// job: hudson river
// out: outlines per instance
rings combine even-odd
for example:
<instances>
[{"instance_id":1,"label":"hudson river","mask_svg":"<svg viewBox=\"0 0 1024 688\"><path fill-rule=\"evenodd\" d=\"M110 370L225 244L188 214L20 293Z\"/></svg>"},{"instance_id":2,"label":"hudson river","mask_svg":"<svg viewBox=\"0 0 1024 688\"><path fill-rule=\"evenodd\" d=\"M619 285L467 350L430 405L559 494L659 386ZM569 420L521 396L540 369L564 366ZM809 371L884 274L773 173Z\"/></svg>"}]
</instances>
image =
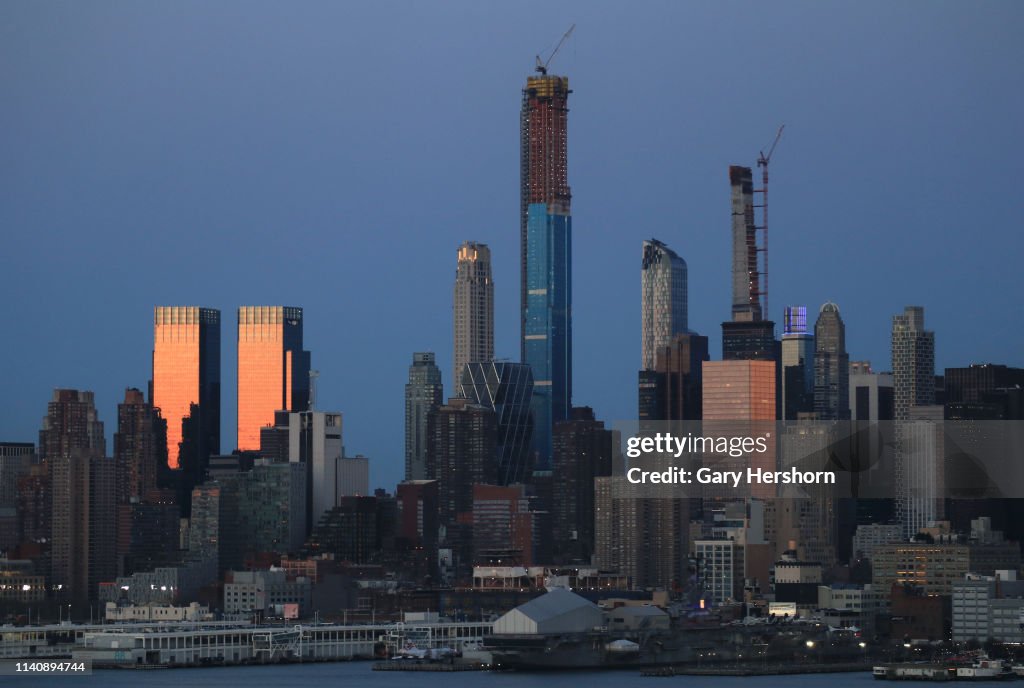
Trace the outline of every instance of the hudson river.
<instances>
[{"instance_id":1,"label":"hudson river","mask_svg":"<svg viewBox=\"0 0 1024 688\"><path fill-rule=\"evenodd\" d=\"M480 686L486 688L630 688L637 685L653 688L667 688L674 686L728 688L811 688L827 684L831 688L848 688L865 687L874 683L869 672L833 674L752 677L658 677L642 678L638 670L594 672L540 673L514 673L468 672L446 673L410 672L373 672L371 662L355 662L186 669L138 670L97 670L90 676L7 676L0 678L3 688L26 687L38 688L65 685L107 687L225 688L231 686L250 688L278 688L282 686L304 686L312 688L446 688L453 686Z\"/></svg>"}]
</instances>

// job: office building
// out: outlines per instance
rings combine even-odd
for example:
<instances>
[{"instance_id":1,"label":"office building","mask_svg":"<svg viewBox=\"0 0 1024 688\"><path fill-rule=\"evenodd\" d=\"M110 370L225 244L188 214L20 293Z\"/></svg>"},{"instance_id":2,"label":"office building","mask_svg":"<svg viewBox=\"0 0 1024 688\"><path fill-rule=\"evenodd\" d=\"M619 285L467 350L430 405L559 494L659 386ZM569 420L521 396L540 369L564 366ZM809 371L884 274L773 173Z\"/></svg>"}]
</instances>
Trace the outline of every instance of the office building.
<instances>
[{"instance_id":1,"label":"office building","mask_svg":"<svg viewBox=\"0 0 1024 688\"><path fill-rule=\"evenodd\" d=\"M467 363L490 361L494 359L494 287L491 269L490 251L487 245L474 242L465 242L459 248L453 298L453 389L458 389L464 367Z\"/></svg>"},{"instance_id":2,"label":"office building","mask_svg":"<svg viewBox=\"0 0 1024 688\"><path fill-rule=\"evenodd\" d=\"M806 306L789 306L785 308L783 333L781 344L781 358L782 374L781 378L782 416L783 420L797 420L800 415L814 412L815 337L807 331Z\"/></svg>"},{"instance_id":3,"label":"office building","mask_svg":"<svg viewBox=\"0 0 1024 688\"><path fill-rule=\"evenodd\" d=\"M655 239L643 241L641 272L641 286L642 370L654 370L658 350L668 346L674 336L688 331L687 265L685 261L663 243Z\"/></svg>"},{"instance_id":4,"label":"office building","mask_svg":"<svg viewBox=\"0 0 1024 688\"><path fill-rule=\"evenodd\" d=\"M274 415L277 410L301 411L310 410L310 352L303 350L303 309L295 307L273 306L243 306L238 309L237 444L237 450L258 450L260 445L260 428L274 424Z\"/></svg>"},{"instance_id":5,"label":"office building","mask_svg":"<svg viewBox=\"0 0 1024 688\"><path fill-rule=\"evenodd\" d=\"M494 412L497 425L497 485L508 485L524 481L530 473L530 451L533 426L530 409L534 388L532 369L529 365L502 361L471 362L464 367L459 387L459 396Z\"/></svg>"},{"instance_id":6,"label":"office building","mask_svg":"<svg viewBox=\"0 0 1024 688\"><path fill-rule=\"evenodd\" d=\"M550 469L552 428L555 423L568 417L572 399L571 250L571 197L567 172L567 154L568 78L545 73L528 78L522 101L521 124L521 358L533 369L534 387L532 410L534 425L532 443L536 468Z\"/></svg>"},{"instance_id":7,"label":"office building","mask_svg":"<svg viewBox=\"0 0 1024 688\"><path fill-rule=\"evenodd\" d=\"M707 337L692 333L675 334L668 343L655 351L654 370L640 370L638 384L638 419L652 421L698 420L702 418L702 362L709 360Z\"/></svg>"},{"instance_id":8,"label":"office building","mask_svg":"<svg viewBox=\"0 0 1024 688\"><path fill-rule=\"evenodd\" d=\"M902 526L898 524L863 524L857 526L852 545L853 554L855 558L873 559L875 550L881 546L900 542L902 538Z\"/></svg>"},{"instance_id":9,"label":"office building","mask_svg":"<svg viewBox=\"0 0 1024 688\"><path fill-rule=\"evenodd\" d=\"M338 484L337 493L338 497L361 496L367 496L371 494L369 488L369 458L362 455L357 455L353 457L343 456L338 460L337 466Z\"/></svg>"},{"instance_id":10,"label":"office building","mask_svg":"<svg viewBox=\"0 0 1024 688\"><path fill-rule=\"evenodd\" d=\"M339 503L341 482L339 478L339 465L343 458L343 441L342 414L337 412L307 411L295 412L279 411L274 414L274 425L262 429L260 435L261 455L272 460L303 464L306 468L305 499L307 533L319 520L322 515ZM346 474L346 485L353 488L361 486L356 474Z\"/></svg>"},{"instance_id":11,"label":"office building","mask_svg":"<svg viewBox=\"0 0 1024 688\"><path fill-rule=\"evenodd\" d=\"M154 308L154 337L151 403L161 414L167 425L166 457L170 469L182 467L179 455L184 420L192 416L193 449L200 465L207 456L220 453L221 335L220 310L186 306L159 306ZM191 474L201 480L205 465L186 467Z\"/></svg>"},{"instance_id":12,"label":"office building","mask_svg":"<svg viewBox=\"0 0 1024 688\"><path fill-rule=\"evenodd\" d=\"M704 361L702 367L702 403L704 420L719 421L775 421L775 363L771 361L743 360L724 361Z\"/></svg>"},{"instance_id":13,"label":"office building","mask_svg":"<svg viewBox=\"0 0 1024 688\"><path fill-rule=\"evenodd\" d=\"M405 480L421 480L427 477L426 461L427 449L427 418L430 412L443 404L443 389L441 373L435 362L435 354L431 352L418 352L413 354L413 361L409 368L408 381L405 387Z\"/></svg>"},{"instance_id":14,"label":"office building","mask_svg":"<svg viewBox=\"0 0 1024 688\"><path fill-rule=\"evenodd\" d=\"M814 343L815 347L814 362L814 411L820 420L850 420L849 397L849 359L845 345L845 326L836 303L828 302L821 307L815 326Z\"/></svg>"},{"instance_id":15,"label":"office building","mask_svg":"<svg viewBox=\"0 0 1024 688\"><path fill-rule=\"evenodd\" d=\"M850 363L849 386L849 406L852 420L869 422L892 421L894 412L893 377L891 373L874 373L869 361L855 361Z\"/></svg>"}]
</instances>

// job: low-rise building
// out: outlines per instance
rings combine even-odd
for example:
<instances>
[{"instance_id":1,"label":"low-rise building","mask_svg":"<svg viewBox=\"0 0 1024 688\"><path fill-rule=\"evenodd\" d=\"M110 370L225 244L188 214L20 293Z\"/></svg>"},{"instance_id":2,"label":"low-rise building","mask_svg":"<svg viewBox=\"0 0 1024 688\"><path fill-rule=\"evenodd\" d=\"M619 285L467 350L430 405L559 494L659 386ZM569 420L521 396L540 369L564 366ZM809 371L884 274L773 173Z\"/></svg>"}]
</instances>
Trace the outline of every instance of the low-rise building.
<instances>
[{"instance_id":1,"label":"low-rise building","mask_svg":"<svg viewBox=\"0 0 1024 688\"><path fill-rule=\"evenodd\" d=\"M228 573L224 585L224 612L227 616L257 612L269 615L282 616L285 605L298 605L298 614L302 615L310 609L311 597L311 581L303 576L289 581L284 570L279 568L274 568L264 571L233 571Z\"/></svg>"}]
</instances>

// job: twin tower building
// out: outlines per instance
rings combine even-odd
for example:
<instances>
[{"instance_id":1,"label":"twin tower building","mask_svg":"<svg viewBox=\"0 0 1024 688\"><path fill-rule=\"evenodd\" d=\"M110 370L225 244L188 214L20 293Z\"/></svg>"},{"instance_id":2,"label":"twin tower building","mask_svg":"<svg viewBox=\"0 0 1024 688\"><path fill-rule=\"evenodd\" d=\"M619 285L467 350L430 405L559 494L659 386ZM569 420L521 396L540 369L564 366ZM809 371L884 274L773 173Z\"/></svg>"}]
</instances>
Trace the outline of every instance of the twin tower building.
<instances>
[{"instance_id":1,"label":"twin tower building","mask_svg":"<svg viewBox=\"0 0 1024 688\"><path fill-rule=\"evenodd\" d=\"M221 339L221 315L220 310L190 306L161 306L154 309L153 377L150 397L167 421L167 454L169 467L201 472L202 467L186 465L191 461L220 453ZM280 306L246 306L238 308L237 331L237 450L259 450L261 428L274 425L276 410L305 411L310 405L310 353L303 349L303 313L301 308Z\"/></svg>"}]
</instances>

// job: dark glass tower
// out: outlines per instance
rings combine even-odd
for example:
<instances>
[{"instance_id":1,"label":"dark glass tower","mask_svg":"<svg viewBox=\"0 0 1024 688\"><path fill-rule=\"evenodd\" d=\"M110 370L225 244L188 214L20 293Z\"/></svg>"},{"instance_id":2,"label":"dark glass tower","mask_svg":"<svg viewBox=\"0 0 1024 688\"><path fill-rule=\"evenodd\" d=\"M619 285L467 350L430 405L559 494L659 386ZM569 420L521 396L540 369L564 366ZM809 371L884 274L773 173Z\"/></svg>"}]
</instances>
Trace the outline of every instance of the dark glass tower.
<instances>
[{"instance_id":1,"label":"dark glass tower","mask_svg":"<svg viewBox=\"0 0 1024 688\"><path fill-rule=\"evenodd\" d=\"M533 447L536 469L550 469L552 452L552 429L554 424L568 418L571 404L572 372L571 291L571 218L567 212L551 212L548 205L537 203L530 205L528 230L527 295L526 321L523 348L525 353L524 362L532 367L534 379L534 390L532 404L534 422Z\"/></svg>"},{"instance_id":2,"label":"dark glass tower","mask_svg":"<svg viewBox=\"0 0 1024 688\"><path fill-rule=\"evenodd\" d=\"M534 386L531 367L525 364L489 361L469 363L464 367L459 391L461 397L495 412L497 425L497 478L499 486L523 482L529 471L529 459L532 424L530 407Z\"/></svg>"},{"instance_id":3,"label":"dark glass tower","mask_svg":"<svg viewBox=\"0 0 1024 688\"><path fill-rule=\"evenodd\" d=\"M814 368L814 410L820 420L850 420L849 395L849 357L845 348L845 327L837 305L830 302L821 307L815 327L814 341L815 345Z\"/></svg>"},{"instance_id":4,"label":"dark glass tower","mask_svg":"<svg viewBox=\"0 0 1024 688\"><path fill-rule=\"evenodd\" d=\"M427 419L430 412L437 409L443 402L443 389L441 372L435 363L435 354L431 352L415 352L408 373L408 381L405 387L405 480L421 480L427 478Z\"/></svg>"}]
</instances>

